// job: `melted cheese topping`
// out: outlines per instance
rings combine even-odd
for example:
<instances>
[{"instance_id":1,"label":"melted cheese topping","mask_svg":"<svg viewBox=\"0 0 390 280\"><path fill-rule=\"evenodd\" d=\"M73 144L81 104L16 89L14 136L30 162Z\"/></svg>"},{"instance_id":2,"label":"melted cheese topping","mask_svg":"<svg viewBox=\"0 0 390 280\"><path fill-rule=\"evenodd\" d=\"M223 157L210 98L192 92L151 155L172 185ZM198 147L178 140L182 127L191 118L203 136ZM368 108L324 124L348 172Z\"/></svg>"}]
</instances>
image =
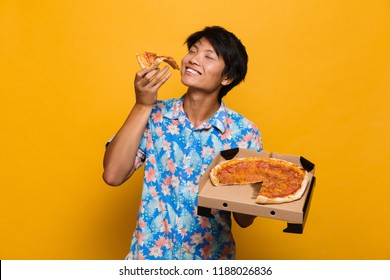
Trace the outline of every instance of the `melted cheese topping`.
<instances>
[{"instance_id":1,"label":"melted cheese topping","mask_svg":"<svg viewBox=\"0 0 390 280\"><path fill-rule=\"evenodd\" d=\"M249 184L262 182L262 186L258 194L269 198L284 197L293 194L300 189L306 173L303 169L296 165L282 160L270 158L249 158L245 159L235 159L220 164L213 175L218 179L218 185Z\"/></svg>"}]
</instances>

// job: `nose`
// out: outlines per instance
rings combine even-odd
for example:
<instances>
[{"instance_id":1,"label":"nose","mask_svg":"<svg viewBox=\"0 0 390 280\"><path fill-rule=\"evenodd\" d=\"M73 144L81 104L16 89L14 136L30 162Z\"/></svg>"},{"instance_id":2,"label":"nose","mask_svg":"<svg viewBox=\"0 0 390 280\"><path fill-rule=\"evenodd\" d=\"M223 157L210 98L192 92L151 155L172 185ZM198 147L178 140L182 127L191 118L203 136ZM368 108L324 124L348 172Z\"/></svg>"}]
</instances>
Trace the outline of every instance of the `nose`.
<instances>
[{"instance_id":1,"label":"nose","mask_svg":"<svg viewBox=\"0 0 390 280\"><path fill-rule=\"evenodd\" d=\"M197 65L201 64L200 63L200 58L198 53L193 55L192 56L190 59L190 63Z\"/></svg>"}]
</instances>

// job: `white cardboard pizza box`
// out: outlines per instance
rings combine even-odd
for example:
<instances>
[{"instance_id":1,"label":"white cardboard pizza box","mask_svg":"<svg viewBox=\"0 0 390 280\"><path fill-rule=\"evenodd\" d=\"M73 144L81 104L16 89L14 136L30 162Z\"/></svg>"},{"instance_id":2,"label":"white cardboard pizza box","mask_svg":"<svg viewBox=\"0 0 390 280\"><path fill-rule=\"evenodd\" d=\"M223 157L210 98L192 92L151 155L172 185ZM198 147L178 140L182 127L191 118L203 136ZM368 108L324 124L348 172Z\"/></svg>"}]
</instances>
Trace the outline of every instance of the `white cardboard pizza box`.
<instances>
[{"instance_id":1,"label":"white cardboard pizza box","mask_svg":"<svg viewBox=\"0 0 390 280\"><path fill-rule=\"evenodd\" d=\"M200 179L198 201L198 214L200 215L212 217L211 212L211 208L268 218L286 221L289 226L283 231L293 233L302 233L304 224L307 216L312 195L315 183L315 176L314 178L315 166L311 162L301 156L291 155L287 154L269 153L265 151L258 152L246 149L238 148L224 151L223 151L216 157ZM217 187L213 186L209 178L209 175L212 168L219 163L234 158L247 158L245 157L277 158L286 160L301 166L309 172L310 178L303 196L298 200L292 202L279 204L257 204L255 200L261 186L260 184L237 185Z\"/></svg>"}]
</instances>

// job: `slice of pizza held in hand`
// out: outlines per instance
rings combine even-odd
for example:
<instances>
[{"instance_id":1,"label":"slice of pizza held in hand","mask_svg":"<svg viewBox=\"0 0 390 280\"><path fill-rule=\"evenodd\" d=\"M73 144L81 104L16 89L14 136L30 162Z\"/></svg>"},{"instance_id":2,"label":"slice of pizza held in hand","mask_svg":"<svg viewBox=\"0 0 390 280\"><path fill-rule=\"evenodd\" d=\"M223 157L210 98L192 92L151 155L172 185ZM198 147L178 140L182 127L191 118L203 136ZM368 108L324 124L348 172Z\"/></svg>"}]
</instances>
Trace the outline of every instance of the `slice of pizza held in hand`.
<instances>
[{"instance_id":1,"label":"slice of pizza held in hand","mask_svg":"<svg viewBox=\"0 0 390 280\"><path fill-rule=\"evenodd\" d=\"M136 54L137 60L141 68L152 67L152 68L156 68L158 67L160 63L165 62L170 65L173 69L177 69L178 70L180 69L174 58L173 58L169 56L159 56L158 57L156 53L148 52L144 52L142 53L138 53Z\"/></svg>"},{"instance_id":2,"label":"slice of pizza held in hand","mask_svg":"<svg viewBox=\"0 0 390 280\"><path fill-rule=\"evenodd\" d=\"M256 203L263 204L276 204L295 201L301 198L310 180L309 173L301 167L293 163L280 159L270 158L248 157L250 158L234 159L223 162L217 165L211 170L210 175L211 183L215 186L219 186L262 183L260 190L256 198Z\"/></svg>"}]
</instances>

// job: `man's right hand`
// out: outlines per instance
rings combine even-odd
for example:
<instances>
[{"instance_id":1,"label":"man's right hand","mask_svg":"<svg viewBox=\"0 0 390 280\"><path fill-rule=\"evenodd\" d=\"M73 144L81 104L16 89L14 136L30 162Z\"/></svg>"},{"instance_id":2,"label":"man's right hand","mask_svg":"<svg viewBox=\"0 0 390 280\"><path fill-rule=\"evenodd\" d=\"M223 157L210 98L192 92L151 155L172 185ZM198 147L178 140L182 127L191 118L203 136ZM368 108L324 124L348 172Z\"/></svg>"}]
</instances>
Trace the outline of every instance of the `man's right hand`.
<instances>
[{"instance_id":1,"label":"man's right hand","mask_svg":"<svg viewBox=\"0 0 390 280\"><path fill-rule=\"evenodd\" d=\"M153 106L157 99L157 94L160 87L168 80L172 73L168 71L170 67L166 66L161 70L158 68L145 68L136 73L134 84L135 91L136 97L136 103L139 105Z\"/></svg>"}]
</instances>

